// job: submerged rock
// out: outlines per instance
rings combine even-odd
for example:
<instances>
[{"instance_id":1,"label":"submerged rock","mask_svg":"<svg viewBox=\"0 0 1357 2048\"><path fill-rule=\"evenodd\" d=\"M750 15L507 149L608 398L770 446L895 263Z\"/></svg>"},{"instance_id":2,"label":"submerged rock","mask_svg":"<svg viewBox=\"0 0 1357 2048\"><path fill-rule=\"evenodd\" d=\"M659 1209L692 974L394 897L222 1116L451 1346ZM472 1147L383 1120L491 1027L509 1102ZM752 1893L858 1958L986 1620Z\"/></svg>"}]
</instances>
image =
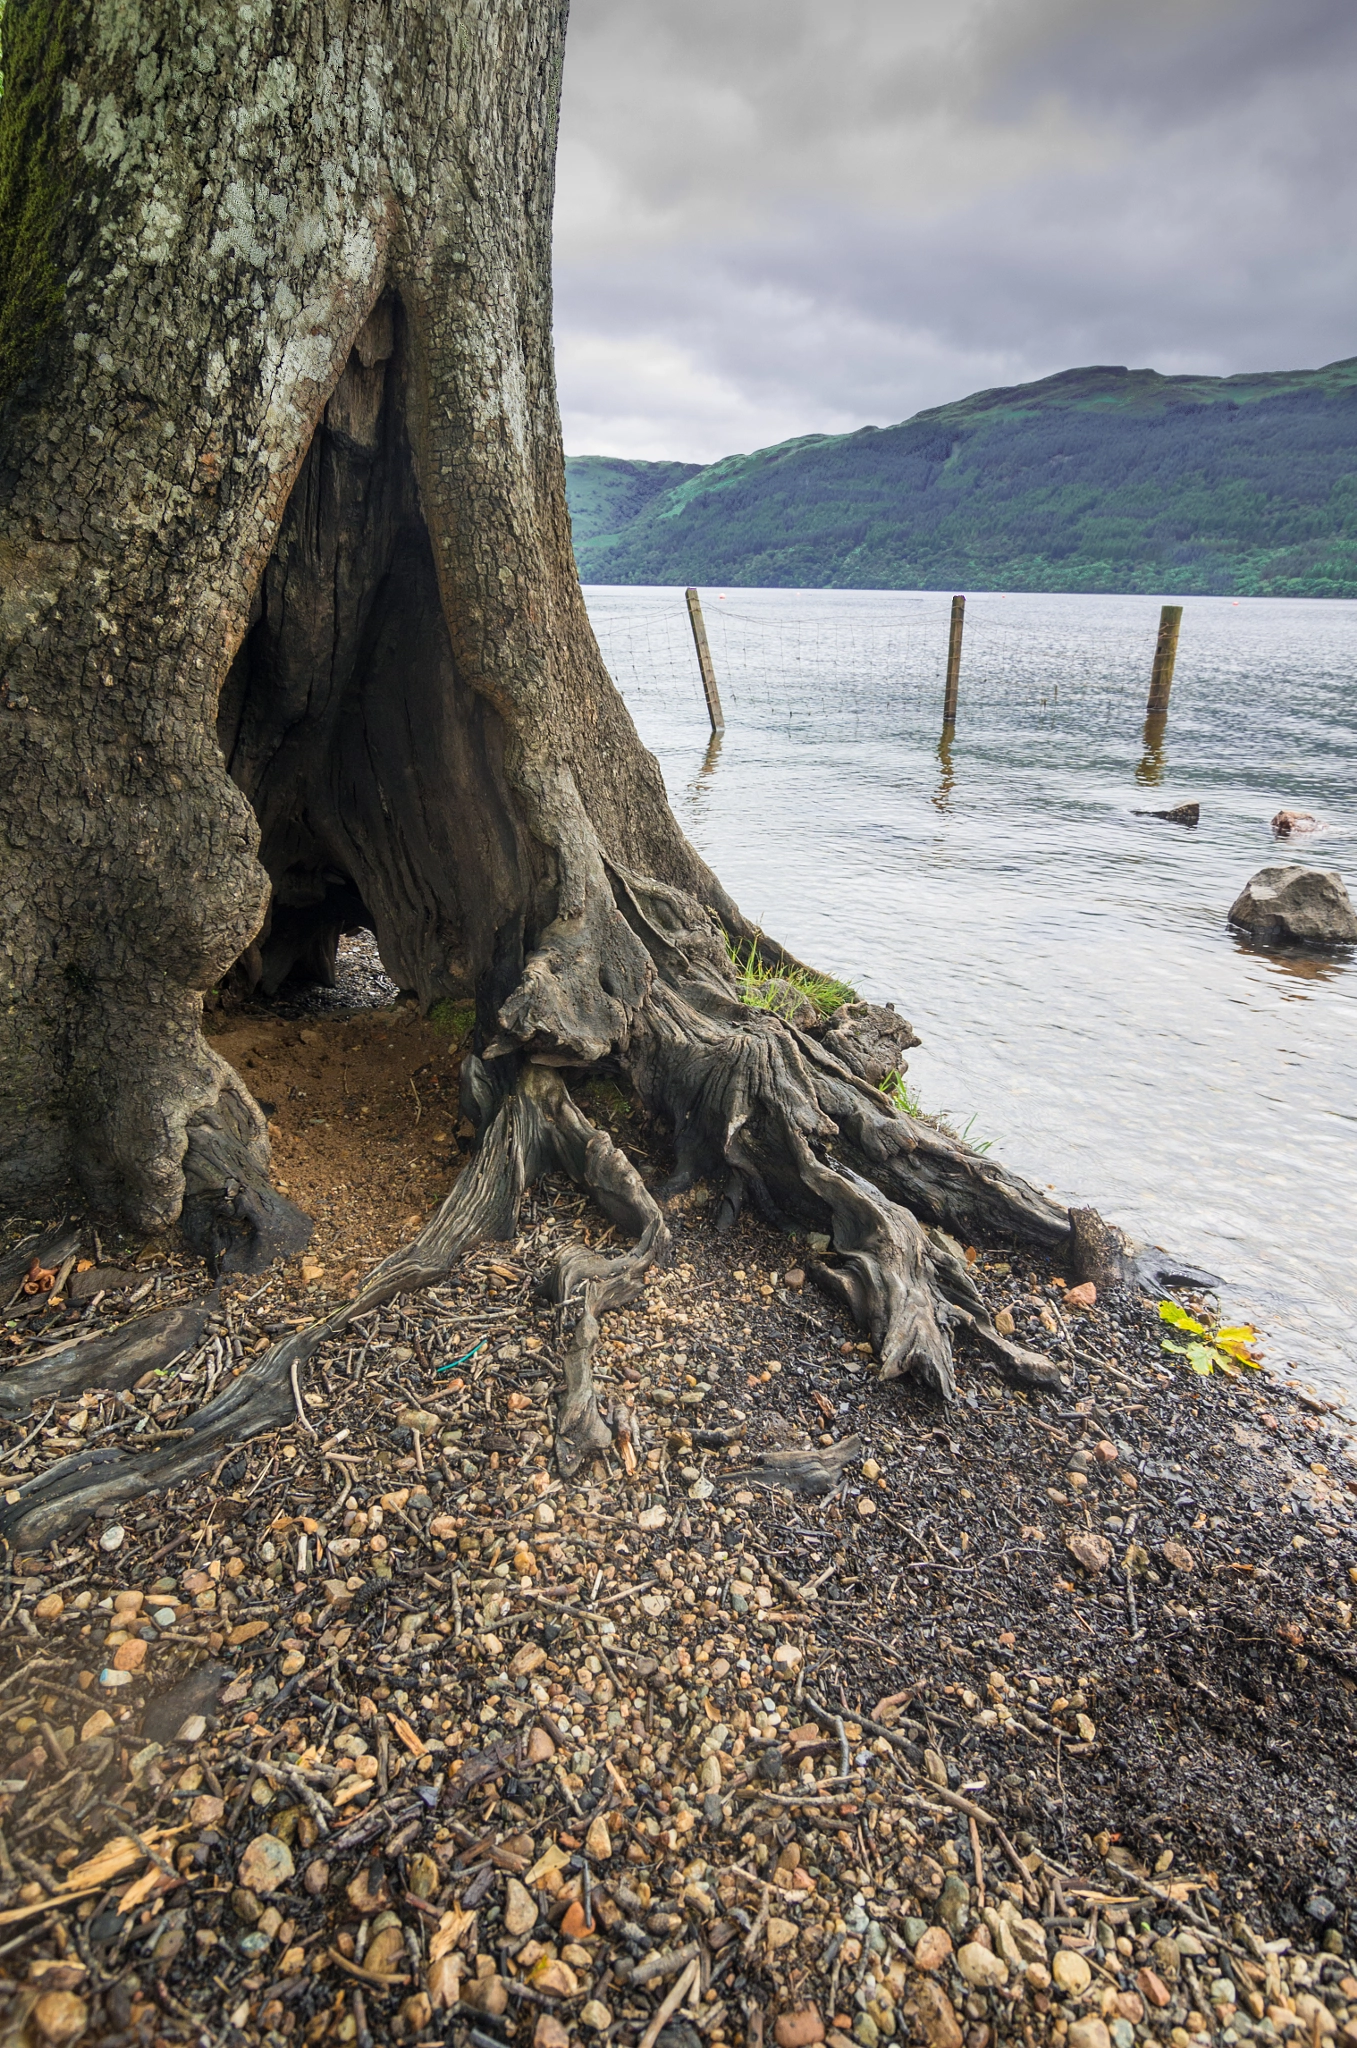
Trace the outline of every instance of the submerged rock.
<instances>
[{"instance_id":1,"label":"submerged rock","mask_svg":"<svg viewBox=\"0 0 1357 2048\"><path fill-rule=\"evenodd\" d=\"M1333 946L1357 942L1357 918L1340 875L1295 864L1263 868L1251 879L1229 910L1228 922L1249 931L1255 939L1265 942L1288 940L1320 946Z\"/></svg>"},{"instance_id":2,"label":"submerged rock","mask_svg":"<svg viewBox=\"0 0 1357 2048\"><path fill-rule=\"evenodd\" d=\"M1282 809L1271 819L1271 829L1274 835L1283 838L1298 834L1308 834L1319 830L1321 821L1309 812Z\"/></svg>"},{"instance_id":3,"label":"submerged rock","mask_svg":"<svg viewBox=\"0 0 1357 2048\"><path fill-rule=\"evenodd\" d=\"M1199 823L1201 803L1194 801L1184 803L1170 809L1158 810L1136 810L1133 815L1194 827Z\"/></svg>"}]
</instances>

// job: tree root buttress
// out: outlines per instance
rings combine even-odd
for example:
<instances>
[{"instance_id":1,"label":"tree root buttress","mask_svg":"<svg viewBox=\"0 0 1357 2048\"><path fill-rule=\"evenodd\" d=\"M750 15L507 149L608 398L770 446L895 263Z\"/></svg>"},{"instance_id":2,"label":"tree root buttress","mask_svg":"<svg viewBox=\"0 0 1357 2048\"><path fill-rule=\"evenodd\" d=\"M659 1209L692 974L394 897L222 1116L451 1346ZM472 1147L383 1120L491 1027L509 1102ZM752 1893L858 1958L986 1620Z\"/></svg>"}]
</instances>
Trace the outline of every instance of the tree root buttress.
<instances>
[{"instance_id":1,"label":"tree root buttress","mask_svg":"<svg viewBox=\"0 0 1357 2048\"><path fill-rule=\"evenodd\" d=\"M81 1451L38 1474L0 1514L0 1537L17 1550L37 1550L101 1513L199 1476L248 1439L286 1424L294 1412L293 1382L326 1339L338 1336L359 1315L444 1278L457 1257L476 1243L512 1237L523 1192L543 1172L557 1167L593 1196L612 1222L636 1239L632 1250L613 1258L568 1246L538 1285L558 1305L564 1340L564 1388L558 1408L556 1446L562 1469L570 1473L613 1440L595 1401L591 1362L601 1314L639 1292L647 1267L668 1255L669 1236L662 1214L627 1158L577 1110L557 1070L528 1064L499 1108L469 1166L423 1231L377 1267L357 1296L312 1325L281 1340L247 1366L191 1419L191 1435L141 1457L113 1449ZM177 1351L197 1340L206 1310L173 1310L174 1328L153 1317L85 1345L75 1345L0 1382L0 1392L22 1380L22 1401L92 1383L125 1384L172 1340Z\"/></svg>"}]
</instances>

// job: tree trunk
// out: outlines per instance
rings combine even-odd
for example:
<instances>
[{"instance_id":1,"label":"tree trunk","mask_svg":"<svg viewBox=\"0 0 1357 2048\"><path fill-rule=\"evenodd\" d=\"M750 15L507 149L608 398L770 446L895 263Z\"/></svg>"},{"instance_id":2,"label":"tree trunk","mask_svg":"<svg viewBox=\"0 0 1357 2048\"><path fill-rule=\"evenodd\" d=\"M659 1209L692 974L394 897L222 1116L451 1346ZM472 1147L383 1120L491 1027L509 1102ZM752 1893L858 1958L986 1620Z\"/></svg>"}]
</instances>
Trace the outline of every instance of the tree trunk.
<instances>
[{"instance_id":1,"label":"tree trunk","mask_svg":"<svg viewBox=\"0 0 1357 2048\"><path fill-rule=\"evenodd\" d=\"M549 229L565 10L556 0L479 0L449 7L357 0L343 10L241 8L203 20L164 0L7 0L0 128L0 206L11 260L0 285L0 742L7 795L0 1056L0 1173L30 1206L78 1180L92 1204L154 1229L185 1216L215 1258L266 1258L299 1242L306 1224L268 1189L266 1126L241 1080L202 1040L201 998L234 966L267 994L293 972L326 978L343 928L371 923L388 970L422 999L474 998L478 1049L468 1079L494 1134L476 1164L485 1204L431 1230L379 1283L418 1284L496 1218L548 1156L613 1202L649 1256L663 1244L662 1219L539 1072L615 1058L676 1129L680 1179L719 1171L728 1218L745 1198L834 1234L824 1276L869 1327L887 1371L913 1368L951 1389L950 1328L968 1324L1014 1370L1043 1369L996 1335L941 1229L1065 1241L1065 1211L892 1107L838 1050L738 1001L725 940L787 957L752 930L686 840L594 644L572 561L550 343ZM586 1322L636 1275L636 1256L560 1283ZM593 1433L587 1389L574 1403L577 1452Z\"/></svg>"}]
</instances>

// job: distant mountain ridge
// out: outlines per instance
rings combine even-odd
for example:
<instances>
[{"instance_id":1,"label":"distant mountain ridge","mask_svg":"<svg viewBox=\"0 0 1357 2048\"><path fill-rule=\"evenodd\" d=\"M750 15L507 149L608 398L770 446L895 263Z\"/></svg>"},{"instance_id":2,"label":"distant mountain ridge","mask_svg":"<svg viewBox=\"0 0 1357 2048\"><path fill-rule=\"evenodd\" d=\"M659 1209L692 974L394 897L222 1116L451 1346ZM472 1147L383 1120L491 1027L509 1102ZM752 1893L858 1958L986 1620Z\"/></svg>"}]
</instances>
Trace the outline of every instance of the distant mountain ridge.
<instances>
[{"instance_id":1,"label":"distant mountain ridge","mask_svg":"<svg viewBox=\"0 0 1357 2048\"><path fill-rule=\"evenodd\" d=\"M585 583L728 584L734 586L1159 592L1357 598L1357 361L1356 356L1316 370L1206 378L1092 365L1024 385L984 391L893 425L836 436L810 435L706 465L584 456L567 459L567 485L579 571Z\"/></svg>"}]
</instances>

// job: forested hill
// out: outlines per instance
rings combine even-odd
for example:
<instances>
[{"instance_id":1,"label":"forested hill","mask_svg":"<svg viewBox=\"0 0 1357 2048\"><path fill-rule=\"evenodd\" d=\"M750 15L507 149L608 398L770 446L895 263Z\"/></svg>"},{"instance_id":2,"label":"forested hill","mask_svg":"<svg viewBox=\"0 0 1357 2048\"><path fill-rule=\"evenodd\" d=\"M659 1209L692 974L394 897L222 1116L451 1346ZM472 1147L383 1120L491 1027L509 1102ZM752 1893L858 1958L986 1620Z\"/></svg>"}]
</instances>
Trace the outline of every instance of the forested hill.
<instances>
[{"instance_id":1,"label":"forested hill","mask_svg":"<svg viewBox=\"0 0 1357 2048\"><path fill-rule=\"evenodd\" d=\"M584 582L816 587L1161 592L1357 597L1357 361L1356 357L1313 371L1212 378L1101 366L1073 370L1027 385L986 391L885 429L868 427L844 436L811 435L704 466L579 456L566 463L576 556Z\"/></svg>"}]
</instances>

